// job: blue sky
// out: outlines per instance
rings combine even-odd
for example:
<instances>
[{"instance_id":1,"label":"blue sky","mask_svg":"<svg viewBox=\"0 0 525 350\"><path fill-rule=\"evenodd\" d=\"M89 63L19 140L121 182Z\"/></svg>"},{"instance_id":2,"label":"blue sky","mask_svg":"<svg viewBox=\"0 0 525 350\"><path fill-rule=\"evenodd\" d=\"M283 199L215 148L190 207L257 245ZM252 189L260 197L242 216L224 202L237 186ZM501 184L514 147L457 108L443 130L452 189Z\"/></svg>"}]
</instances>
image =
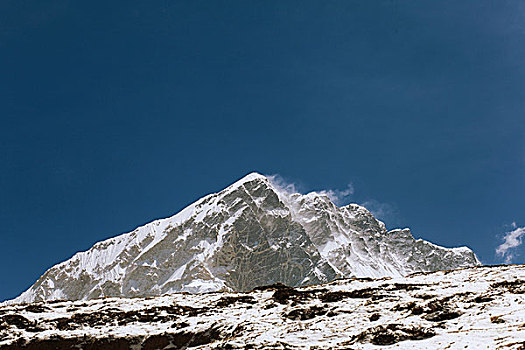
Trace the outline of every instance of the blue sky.
<instances>
[{"instance_id":1,"label":"blue sky","mask_svg":"<svg viewBox=\"0 0 525 350\"><path fill-rule=\"evenodd\" d=\"M368 204L390 228L409 226L415 235L445 246L469 245L484 263L525 262L520 230L525 224L525 7L524 1L167 1L49 1L2 1L0 5L0 247L0 300L13 297L29 287L46 269L99 241L160 217L169 216L205 194L221 189L251 171L279 175L303 191L355 189L345 200ZM515 232L507 235L508 256L496 256L496 249L503 241L505 232Z\"/></svg>"}]
</instances>

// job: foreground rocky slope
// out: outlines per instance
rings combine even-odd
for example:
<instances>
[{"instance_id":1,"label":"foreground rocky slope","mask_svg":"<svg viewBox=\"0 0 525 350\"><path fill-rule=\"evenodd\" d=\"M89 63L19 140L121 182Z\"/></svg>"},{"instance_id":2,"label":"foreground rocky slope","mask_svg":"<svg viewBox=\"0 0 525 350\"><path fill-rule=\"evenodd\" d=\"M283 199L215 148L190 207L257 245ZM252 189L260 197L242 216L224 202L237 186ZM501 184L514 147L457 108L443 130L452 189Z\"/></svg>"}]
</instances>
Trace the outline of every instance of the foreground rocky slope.
<instances>
[{"instance_id":1,"label":"foreground rocky slope","mask_svg":"<svg viewBox=\"0 0 525 350\"><path fill-rule=\"evenodd\" d=\"M408 229L387 231L383 223L375 219L369 211L356 204L338 207L325 195L313 192L305 195L285 191L262 174L252 173L220 192L206 196L170 218L154 221L131 232L97 243L87 251L76 254L70 259L51 268L28 290L11 302L25 302L60 299L88 299L105 296L154 296L181 291L194 292L223 291L247 291L257 286L279 282L293 286L297 286L331 281L339 277L369 277L400 276L415 272L466 267L480 264L473 252L467 248L443 248L422 240L415 240Z\"/></svg>"},{"instance_id":2,"label":"foreground rocky slope","mask_svg":"<svg viewBox=\"0 0 525 350\"><path fill-rule=\"evenodd\" d=\"M85 301L58 301L4 306L0 308L0 350L27 349L246 349L375 349L379 348L428 349L525 349L525 265L484 267L416 274L407 277L373 279L361 278L338 280L325 284L299 288L292 288L277 284L244 293L209 293L200 295L184 293L150 298L104 298Z\"/></svg>"}]
</instances>

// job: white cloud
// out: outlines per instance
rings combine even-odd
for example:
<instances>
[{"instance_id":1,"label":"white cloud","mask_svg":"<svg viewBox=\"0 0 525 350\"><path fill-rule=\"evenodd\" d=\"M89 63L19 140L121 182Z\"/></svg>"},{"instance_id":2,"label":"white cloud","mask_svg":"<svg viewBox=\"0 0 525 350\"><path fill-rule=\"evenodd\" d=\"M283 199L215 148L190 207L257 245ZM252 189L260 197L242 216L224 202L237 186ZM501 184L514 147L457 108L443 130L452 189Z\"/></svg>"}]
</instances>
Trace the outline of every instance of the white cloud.
<instances>
[{"instance_id":1,"label":"white cloud","mask_svg":"<svg viewBox=\"0 0 525 350\"><path fill-rule=\"evenodd\" d=\"M369 200L360 204L370 211L376 218L390 225L398 226L402 224L400 218L399 211L396 206L386 203L380 202L376 200ZM338 206L342 206L348 204L354 193L354 187L350 182L345 189L333 189L313 191L315 193L317 193L328 196L332 202ZM296 193L305 194L305 186L285 180L283 177L278 174L272 175L265 175L276 188L280 191L289 195Z\"/></svg>"},{"instance_id":2,"label":"white cloud","mask_svg":"<svg viewBox=\"0 0 525 350\"><path fill-rule=\"evenodd\" d=\"M505 259L505 263L509 264L515 256L516 254L515 248L522 245L525 234L525 227L517 227L516 223L512 223L513 230L505 233L503 238L504 242L496 248L496 254L501 257Z\"/></svg>"},{"instance_id":3,"label":"white cloud","mask_svg":"<svg viewBox=\"0 0 525 350\"><path fill-rule=\"evenodd\" d=\"M333 189L326 190L316 191L317 193L325 195L329 197L331 201L337 205L341 205L345 204L346 200L354 193L354 189L352 184L348 184L346 188L343 190L337 190L339 189L331 190Z\"/></svg>"},{"instance_id":4,"label":"white cloud","mask_svg":"<svg viewBox=\"0 0 525 350\"><path fill-rule=\"evenodd\" d=\"M354 188L352 184L349 183L345 189L333 189L314 191L313 192L328 196L332 202L337 205L341 205L346 204L347 201L354 192ZM289 182L285 180L279 175L275 174L276 175L267 175L267 177L271 182L274 186L285 192L289 194L298 193L304 193L300 189L301 186L294 183Z\"/></svg>"},{"instance_id":5,"label":"white cloud","mask_svg":"<svg viewBox=\"0 0 525 350\"><path fill-rule=\"evenodd\" d=\"M298 193L297 186L293 183L291 183L283 179L280 175L276 174L272 175L264 175L271 181L272 185L276 187L280 190L285 192L289 194Z\"/></svg>"},{"instance_id":6,"label":"white cloud","mask_svg":"<svg viewBox=\"0 0 525 350\"><path fill-rule=\"evenodd\" d=\"M397 208L393 205L386 203L380 202L376 200L369 200L359 204L366 208L379 220L387 222L391 225L397 226L397 225L401 224L399 212Z\"/></svg>"}]
</instances>

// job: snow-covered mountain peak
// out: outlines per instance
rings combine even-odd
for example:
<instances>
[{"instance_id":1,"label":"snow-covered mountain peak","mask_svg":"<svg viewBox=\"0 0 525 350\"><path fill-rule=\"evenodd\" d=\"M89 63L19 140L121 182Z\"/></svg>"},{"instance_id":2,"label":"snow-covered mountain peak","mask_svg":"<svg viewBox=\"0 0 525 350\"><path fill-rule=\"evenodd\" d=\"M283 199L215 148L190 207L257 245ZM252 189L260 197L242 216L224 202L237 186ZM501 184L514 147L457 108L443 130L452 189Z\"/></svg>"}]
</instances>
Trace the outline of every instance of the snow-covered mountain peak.
<instances>
[{"instance_id":1,"label":"snow-covered mountain peak","mask_svg":"<svg viewBox=\"0 0 525 350\"><path fill-rule=\"evenodd\" d=\"M60 299L89 299L104 296L133 296L160 295L173 292L246 291L258 286L279 282L295 286L331 281L339 277L369 277L400 276L415 272L464 267L480 264L473 252L465 248L453 249L443 248L422 240L415 240L408 229L390 231L365 208L356 204L338 207L323 193L312 192L304 195L279 186L272 178L256 173L251 173L219 192L205 196L169 218L157 220L124 234L99 242L87 251L75 254L72 258L51 268L28 290L13 301L20 302Z\"/></svg>"},{"instance_id":2,"label":"snow-covered mountain peak","mask_svg":"<svg viewBox=\"0 0 525 350\"><path fill-rule=\"evenodd\" d=\"M269 182L269 181L268 177L257 172L251 172L235 182L231 185L228 187L235 188L245 183L253 181L258 181Z\"/></svg>"}]
</instances>

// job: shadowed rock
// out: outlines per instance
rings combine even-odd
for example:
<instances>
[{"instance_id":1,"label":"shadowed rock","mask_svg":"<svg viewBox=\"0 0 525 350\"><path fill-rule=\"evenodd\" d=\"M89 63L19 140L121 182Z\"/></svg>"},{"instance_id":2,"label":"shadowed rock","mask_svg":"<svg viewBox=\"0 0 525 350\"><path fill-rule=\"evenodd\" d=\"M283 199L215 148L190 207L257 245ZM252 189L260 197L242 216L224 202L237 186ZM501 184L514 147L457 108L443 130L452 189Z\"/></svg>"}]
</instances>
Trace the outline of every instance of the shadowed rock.
<instances>
[{"instance_id":1,"label":"shadowed rock","mask_svg":"<svg viewBox=\"0 0 525 350\"><path fill-rule=\"evenodd\" d=\"M284 314L284 317L294 320L307 320L320 316L324 315L328 312L325 308L317 306L312 306L312 307L304 309L295 309L289 312Z\"/></svg>"},{"instance_id":2,"label":"shadowed rock","mask_svg":"<svg viewBox=\"0 0 525 350\"><path fill-rule=\"evenodd\" d=\"M380 289L376 288L364 288L364 289L349 291L344 291L328 292L323 294L318 297L323 302L335 302L340 301L346 298L379 298L383 297L375 293Z\"/></svg>"},{"instance_id":3,"label":"shadowed rock","mask_svg":"<svg viewBox=\"0 0 525 350\"><path fill-rule=\"evenodd\" d=\"M199 332L184 332L163 334L147 336L132 336L117 338L113 337L99 338L89 337L67 338L63 338L59 336L54 336L49 339L41 340L37 339L27 342L21 340L14 344L8 345L0 346L0 350L71 350L75 349L90 350L128 350L134 348L139 348L145 350L161 350L170 344L170 349L185 349L189 347L202 345L210 343L221 338L221 333L215 326Z\"/></svg>"},{"instance_id":4,"label":"shadowed rock","mask_svg":"<svg viewBox=\"0 0 525 350\"><path fill-rule=\"evenodd\" d=\"M511 281L505 281L494 283L491 284L491 287L497 289L503 289L515 294L524 294L525 292L525 281L521 280L515 280Z\"/></svg>"},{"instance_id":5,"label":"shadowed rock","mask_svg":"<svg viewBox=\"0 0 525 350\"><path fill-rule=\"evenodd\" d=\"M435 336L436 334L432 329L415 326L408 326L397 324L388 324L370 328L355 336L351 343L360 342L362 343L369 342L375 345L390 345L407 340L420 340L429 338Z\"/></svg>"}]
</instances>

